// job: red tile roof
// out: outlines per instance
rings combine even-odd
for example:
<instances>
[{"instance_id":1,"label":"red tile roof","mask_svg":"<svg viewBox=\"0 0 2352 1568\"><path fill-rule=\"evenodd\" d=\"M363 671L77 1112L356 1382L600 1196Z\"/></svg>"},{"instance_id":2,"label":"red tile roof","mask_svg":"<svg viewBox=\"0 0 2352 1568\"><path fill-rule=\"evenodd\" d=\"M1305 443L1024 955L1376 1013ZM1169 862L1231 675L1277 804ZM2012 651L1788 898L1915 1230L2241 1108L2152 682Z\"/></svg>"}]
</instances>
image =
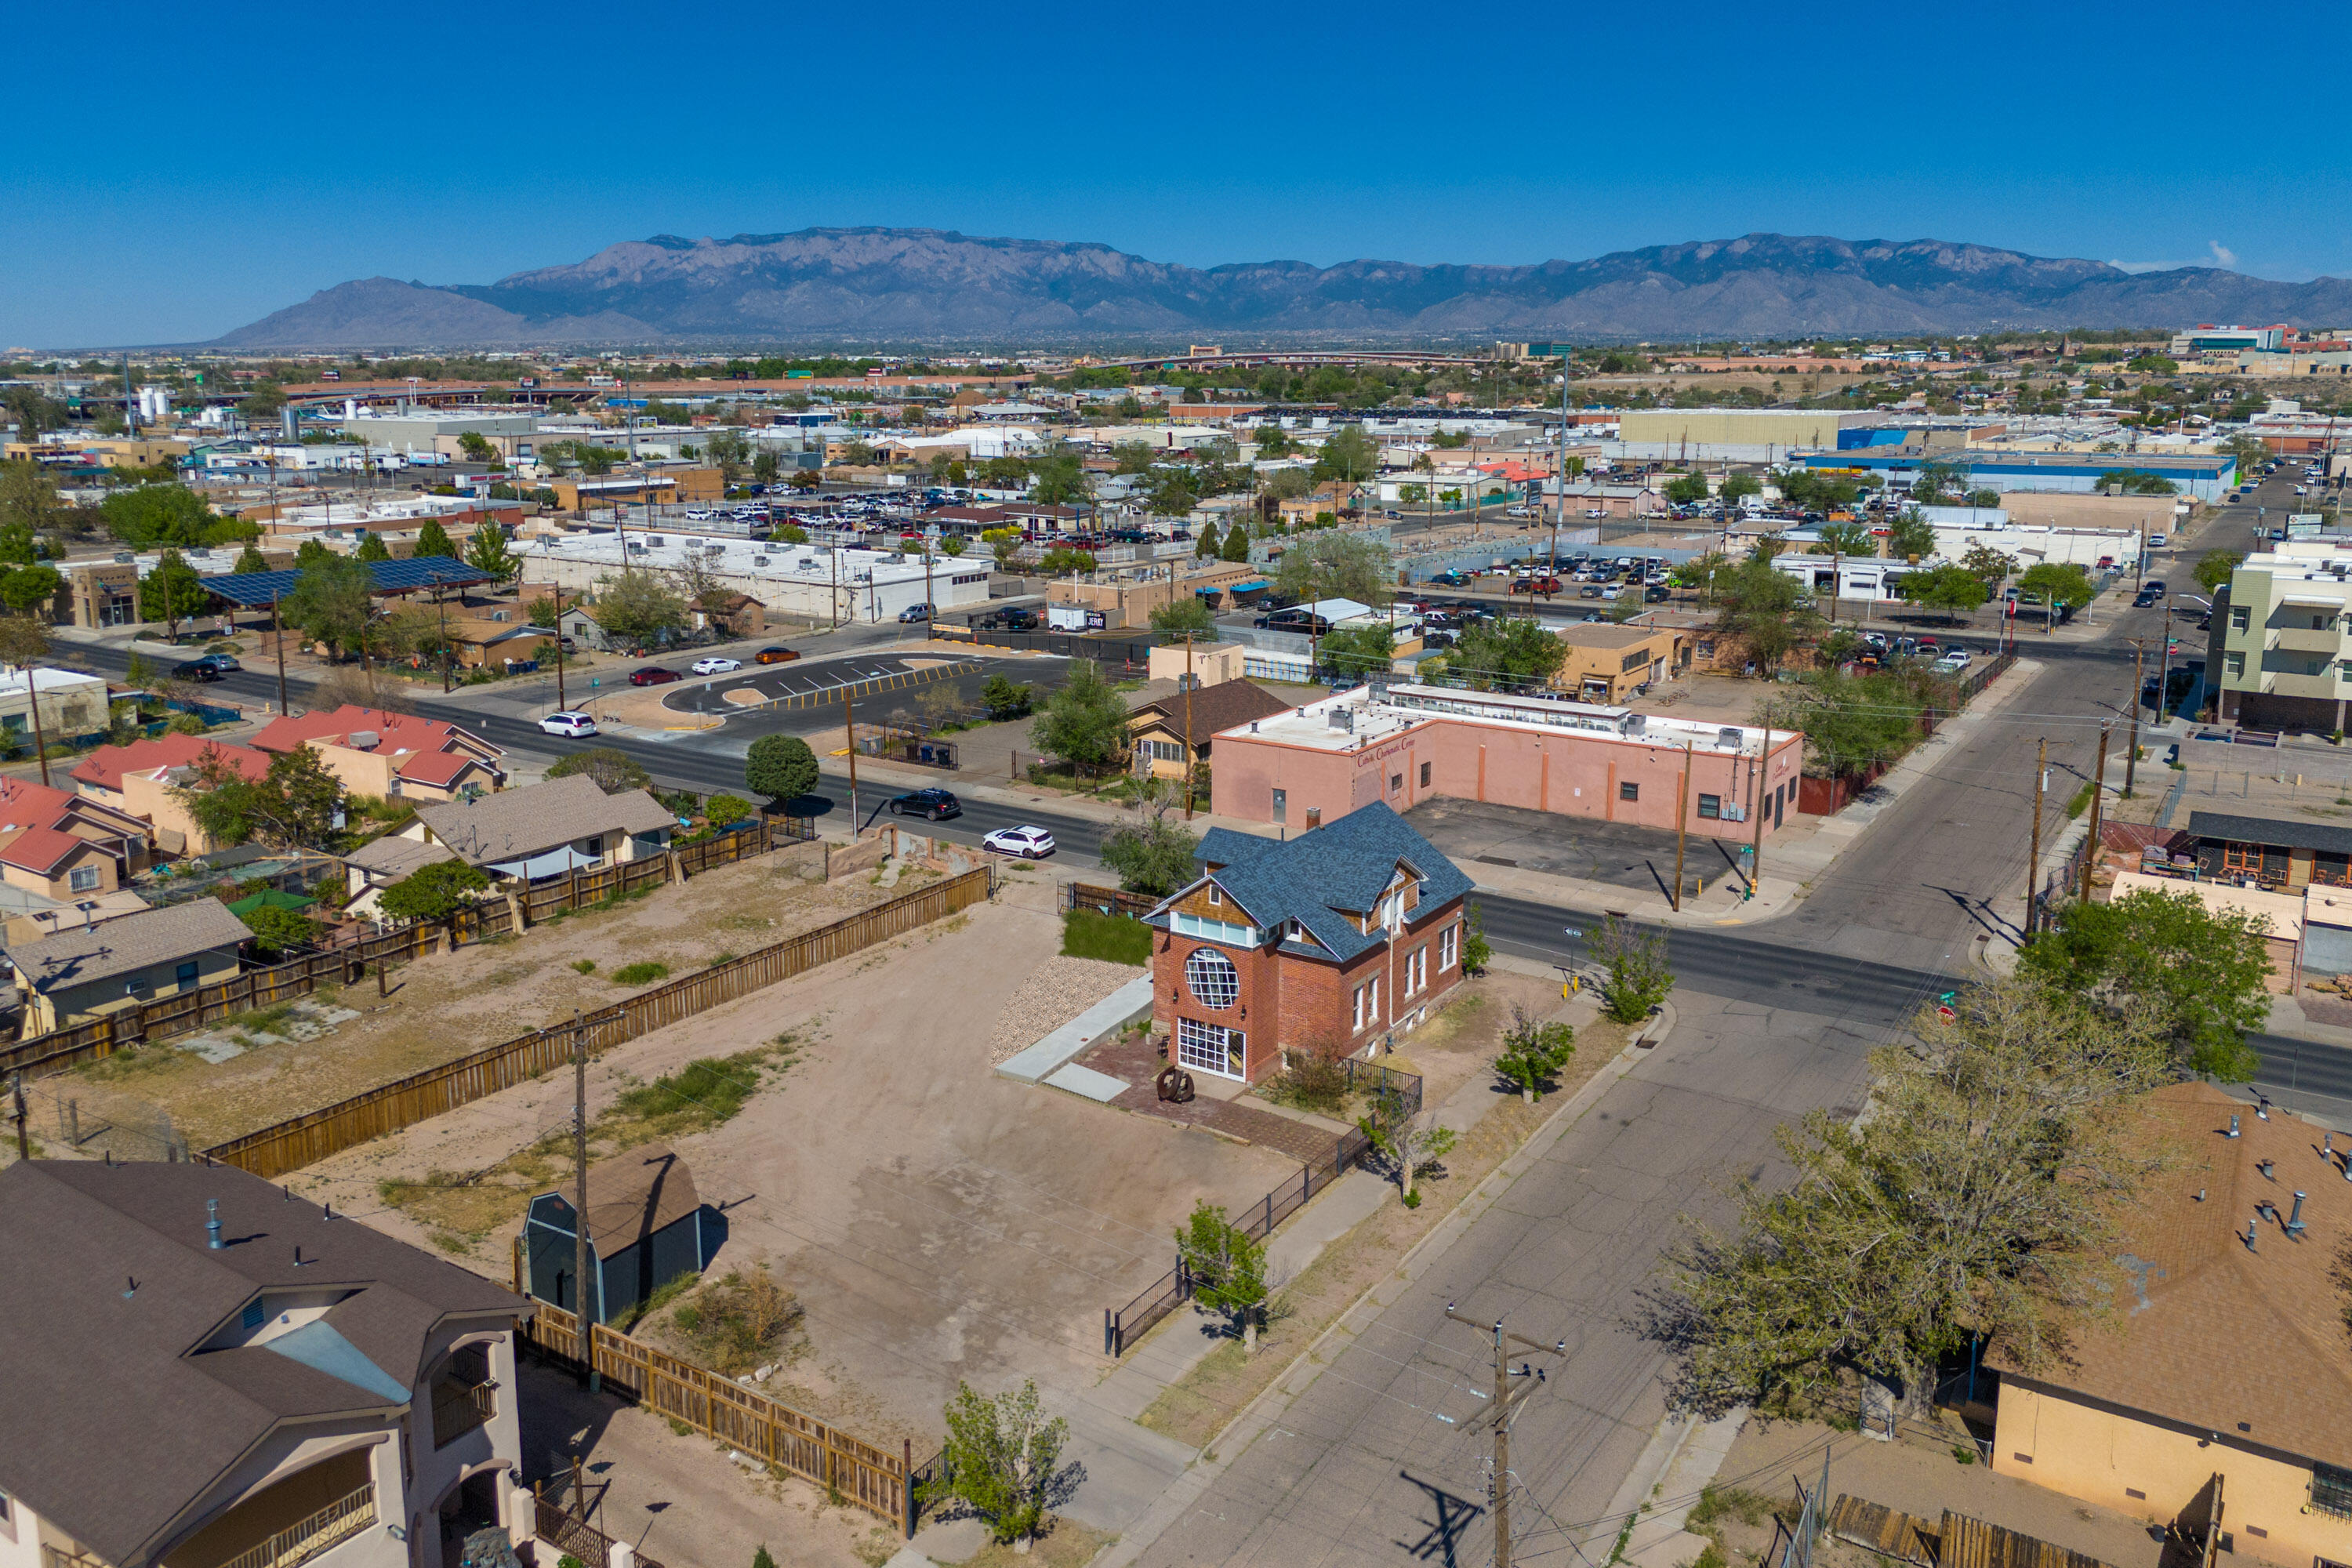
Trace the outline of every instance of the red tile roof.
<instances>
[{"instance_id":1,"label":"red tile roof","mask_svg":"<svg viewBox=\"0 0 2352 1568\"><path fill-rule=\"evenodd\" d=\"M479 764L478 759L468 753L450 752L415 752L404 759L395 771L402 778L444 786L452 784L467 768Z\"/></svg>"},{"instance_id":2,"label":"red tile roof","mask_svg":"<svg viewBox=\"0 0 2352 1568\"><path fill-rule=\"evenodd\" d=\"M157 769L194 764L208 750L224 759L247 777L257 780L266 774L269 758L247 748L192 735L167 733L152 739L142 739L125 746L100 746L72 770L70 776L92 787L119 792L125 773L152 772Z\"/></svg>"},{"instance_id":3,"label":"red tile roof","mask_svg":"<svg viewBox=\"0 0 2352 1568\"><path fill-rule=\"evenodd\" d=\"M448 722L346 704L331 711L322 710L278 718L253 737L251 744L261 751L285 752L316 740L347 747L349 736L356 731L373 731L378 737L373 752L438 752L457 744L488 756L502 755L502 749Z\"/></svg>"},{"instance_id":4,"label":"red tile roof","mask_svg":"<svg viewBox=\"0 0 2352 1568\"><path fill-rule=\"evenodd\" d=\"M0 863L19 867L46 876L53 873L58 865L74 852L89 845L89 841L54 828L37 826L0 833Z\"/></svg>"}]
</instances>

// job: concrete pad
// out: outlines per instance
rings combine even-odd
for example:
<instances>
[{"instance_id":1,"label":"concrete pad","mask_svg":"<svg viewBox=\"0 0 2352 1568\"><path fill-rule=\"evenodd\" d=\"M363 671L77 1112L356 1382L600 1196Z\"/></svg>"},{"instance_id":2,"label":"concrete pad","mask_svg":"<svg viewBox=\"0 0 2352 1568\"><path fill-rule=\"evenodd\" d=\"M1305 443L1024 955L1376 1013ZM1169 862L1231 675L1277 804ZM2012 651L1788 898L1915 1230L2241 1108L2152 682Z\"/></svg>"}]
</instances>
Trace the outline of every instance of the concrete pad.
<instances>
[{"instance_id":1,"label":"concrete pad","mask_svg":"<svg viewBox=\"0 0 2352 1568\"><path fill-rule=\"evenodd\" d=\"M926 1568L932 1563L953 1564L963 1563L974 1555L987 1543L988 1532L985 1523L976 1517L965 1517L924 1524L888 1563L892 1564L907 1563L909 1568Z\"/></svg>"},{"instance_id":2,"label":"concrete pad","mask_svg":"<svg viewBox=\"0 0 2352 1568\"><path fill-rule=\"evenodd\" d=\"M1072 1062L1062 1067L1042 1080L1046 1085L1065 1089L1099 1102L1108 1103L1130 1086L1128 1081Z\"/></svg>"},{"instance_id":3,"label":"concrete pad","mask_svg":"<svg viewBox=\"0 0 2352 1568\"><path fill-rule=\"evenodd\" d=\"M1095 1529L1118 1533L1126 1532L1192 1464L1197 1451L1149 1429L1083 1395L1063 1408L1071 1431L1062 1459L1084 1465L1086 1474L1070 1503L1055 1511Z\"/></svg>"},{"instance_id":4,"label":"concrete pad","mask_svg":"<svg viewBox=\"0 0 2352 1568\"><path fill-rule=\"evenodd\" d=\"M1148 973L1123 985L1075 1019L995 1067L996 1073L1024 1082L1037 1083L1074 1058L1094 1041L1150 1014L1152 1003L1151 980Z\"/></svg>"}]
</instances>

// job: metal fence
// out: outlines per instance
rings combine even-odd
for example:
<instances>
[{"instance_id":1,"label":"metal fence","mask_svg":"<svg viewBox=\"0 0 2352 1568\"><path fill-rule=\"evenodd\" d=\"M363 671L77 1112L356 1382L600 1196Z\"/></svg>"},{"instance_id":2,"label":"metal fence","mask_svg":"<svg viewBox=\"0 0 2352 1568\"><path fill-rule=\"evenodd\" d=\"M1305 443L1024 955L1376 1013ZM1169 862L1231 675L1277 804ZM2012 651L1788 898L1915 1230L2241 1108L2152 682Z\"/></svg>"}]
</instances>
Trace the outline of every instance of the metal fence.
<instances>
[{"instance_id":1,"label":"metal fence","mask_svg":"<svg viewBox=\"0 0 2352 1568\"><path fill-rule=\"evenodd\" d=\"M206 1160L237 1166L268 1179L533 1079L570 1060L580 1035L592 1056L948 915L994 895L998 870L994 862L588 1014L579 1021L531 1032L205 1150Z\"/></svg>"},{"instance_id":2,"label":"metal fence","mask_svg":"<svg viewBox=\"0 0 2352 1568\"><path fill-rule=\"evenodd\" d=\"M1335 1135L1330 1151L1303 1164L1298 1174L1269 1191L1261 1200L1232 1215L1232 1223L1255 1241L1269 1238L1277 1226L1364 1158L1373 1146L1370 1138L1358 1128ZM1120 1309L1104 1309L1104 1353L1117 1358L1139 1341L1146 1332L1193 1296L1193 1282L1181 1255L1174 1268ZM1365 1085L1374 1093L1396 1093L1405 1118L1420 1113L1424 1090L1420 1076L1347 1058L1350 1088Z\"/></svg>"},{"instance_id":3,"label":"metal fence","mask_svg":"<svg viewBox=\"0 0 2352 1568\"><path fill-rule=\"evenodd\" d=\"M533 1493L533 1536L553 1547L563 1556L577 1560L587 1568L609 1568L614 1540L552 1500ZM662 1568L662 1563L639 1552L632 1560L641 1568Z\"/></svg>"},{"instance_id":4,"label":"metal fence","mask_svg":"<svg viewBox=\"0 0 2352 1568\"><path fill-rule=\"evenodd\" d=\"M813 823L776 817L687 846L669 854L567 875L487 900L462 910L446 925L415 925L312 951L207 985L112 1011L79 1025L28 1038L0 1051L0 1072L41 1076L105 1058L126 1047L190 1032L314 992L322 979L347 986L362 980L369 967L409 962L423 953L509 933L537 920L683 877L688 877L815 837Z\"/></svg>"}]
</instances>

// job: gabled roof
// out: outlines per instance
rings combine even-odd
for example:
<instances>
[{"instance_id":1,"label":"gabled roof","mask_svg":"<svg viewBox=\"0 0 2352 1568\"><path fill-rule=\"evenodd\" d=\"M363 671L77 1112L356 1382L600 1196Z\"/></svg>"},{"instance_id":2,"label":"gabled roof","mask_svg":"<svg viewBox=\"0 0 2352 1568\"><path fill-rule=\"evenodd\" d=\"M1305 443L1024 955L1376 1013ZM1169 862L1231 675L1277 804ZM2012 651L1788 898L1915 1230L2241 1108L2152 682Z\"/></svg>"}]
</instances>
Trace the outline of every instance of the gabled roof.
<instances>
[{"instance_id":1,"label":"gabled roof","mask_svg":"<svg viewBox=\"0 0 2352 1568\"><path fill-rule=\"evenodd\" d=\"M125 773L145 773L166 768L195 764L206 752L213 752L246 776L257 780L266 775L268 757L248 748L194 735L167 732L152 739L143 738L126 745L109 745L97 748L70 772L73 779L98 788L120 793Z\"/></svg>"},{"instance_id":2,"label":"gabled roof","mask_svg":"<svg viewBox=\"0 0 2352 1568\"><path fill-rule=\"evenodd\" d=\"M624 790L609 796L586 774L572 774L490 795L470 803L459 802L421 807L417 817L435 840L477 866L523 859L582 838L614 832L646 833L674 826L676 818L644 789Z\"/></svg>"},{"instance_id":3,"label":"gabled roof","mask_svg":"<svg viewBox=\"0 0 2352 1568\"><path fill-rule=\"evenodd\" d=\"M142 819L120 808L74 793L13 777L0 776L0 829L31 826L59 826L77 816L95 828L144 837L150 826Z\"/></svg>"},{"instance_id":4,"label":"gabled roof","mask_svg":"<svg viewBox=\"0 0 2352 1568\"><path fill-rule=\"evenodd\" d=\"M2121 1242L2107 1279L2115 1293L2112 1318L2076 1326L2057 1362L2023 1376L2203 1431L2236 1436L2244 1422L2253 1443L2352 1468L2352 1356L2336 1268L2352 1233L2352 1185L2322 1152L2318 1127L2278 1110L2267 1121L2212 1086L2194 1082L2168 1086L2145 1097L2138 1106L2147 1142L2168 1156L2120 1217ZM2020 1375L2014 1354L1996 1339L1987 1359L2009 1375ZM2284 1232L2299 1190L2305 1194L2299 1238ZM2250 1219L2255 1223L2255 1246L2244 1243ZM2227 1136L2233 1113L2242 1136Z\"/></svg>"},{"instance_id":5,"label":"gabled roof","mask_svg":"<svg viewBox=\"0 0 2352 1568\"><path fill-rule=\"evenodd\" d=\"M1471 891L1473 881L1384 804L1374 803L1309 832L1280 841L1221 827L1209 830L1196 856L1209 874L1260 927L1273 929L1296 919L1324 950L1344 962L1381 944L1384 931L1361 932L1349 918L1372 910L1403 865L1423 880L1421 909L1425 914ZM1152 921L1162 921L1170 900L1153 912Z\"/></svg>"},{"instance_id":6,"label":"gabled roof","mask_svg":"<svg viewBox=\"0 0 2352 1568\"><path fill-rule=\"evenodd\" d=\"M112 1164L76 1160L19 1162L0 1173L0 1317L10 1325L0 1348L0 1489L114 1563L147 1563L184 1523L183 1515L279 1423L399 1410L425 1370L424 1354L436 1325L453 1318L490 1322L531 1313L530 1304L463 1269L233 1168L163 1162ZM349 1292L307 1330L267 1343L199 1350L264 1291ZM206 1247L206 1200L217 1200L226 1247ZM125 1463L125 1434L135 1434L135 1463Z\"/></svg>"},{"instance_id":7,"label":"gabled roof","mask_svg":"<svg viewBox=\"0 0 2352 1568\"><path fill-rule=\"evenodd\" d=\"M444 786L455 782L467 768L484 766L481 761L470 754L457 752L415 752L406 757L395 770L402 778Z\"/></svg>"},{"instance_id":8,"label":"gabled roof","mask_svg":"<svg viewBox=\"0 0 2352 1568\"><path fill-rule=\"evenodd\" d=\"M157 963L180 961L200 952L224 948L234 950L252 936L248 928L215 899L202 898L182 904L143 910L88 928L58 931L37 941L11 944L7 953L24 983L42 994L108 979Z\"/></svg>"},{"instance_id":9,"label":"gabled roof","mask_svg":"<svg viewBox=\"0 0 2352 1568\"><path fill-rule=\"evenodd\" d=\"M1195 744L1223 731L1290 710L1291 704L1247 680L1235 679L1196 689L1189 696L1191 728L1187 729L1188 700L1184 693L1160 698L1137 707L1130 718L1158 715L1161 725L1183 742Z\"/></svg>"},{"instance_id":10,"label":"gabled roof","mask_svg":"<svg viewBox=\"0 0 2352 1568\"><path fill-rule=\"evenodd\" d=\"M694 1213L701 1206L689 1168L667 1144L642 1145L593 1164L586 1173L590 1241L598 1258L609 1258ZM572 1223L572 1193L558 1188L546 1195L557 1199L561 1210L542 1213L542 1219L567 1230Z\"/></svg>"},{"instance_id":11,"label":"gabled roof","mask_svg":"<svg viewBox=\"0 0 2352 1568\"><path fill-rule=\"evenodd\" d=\"M0 862L47 876L53 874L59 866L77 850L99 848L91 841L49 827L28 827L0 832Z\"/></svg>"}]
</instances>

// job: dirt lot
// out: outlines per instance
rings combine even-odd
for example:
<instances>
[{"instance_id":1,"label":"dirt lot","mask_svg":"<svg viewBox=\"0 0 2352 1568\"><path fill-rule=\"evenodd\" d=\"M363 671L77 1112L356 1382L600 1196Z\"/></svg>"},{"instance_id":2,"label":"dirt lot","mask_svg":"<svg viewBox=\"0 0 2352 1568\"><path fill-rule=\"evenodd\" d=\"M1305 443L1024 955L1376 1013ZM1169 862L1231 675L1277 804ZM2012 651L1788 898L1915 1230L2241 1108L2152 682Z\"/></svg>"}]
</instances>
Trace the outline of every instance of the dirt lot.
<instances>
[{"instance_id":1,"label":"dirt lot","mask_svg":"<svg viewBox=\"0 0 2352 1568\"><path fill-rule=\"evenodd\" d=\"M617 1095L694 1060L769 1049L782 1033L792 1044L761 1064L761 1086L735 1117L702 1133L670 1133L706 1202L725 1205L730 1236L716 1271L768 1264L804 1308L805 1351L764 1386L812 1414L845 1423L872 1441L936 1443L941 1404L962 1378L991 1390L1032 1375L1045 1387L1083 1388L1100 1372L1099 1319L1168 1268L1176 1223L1199 1196L1238 1208L1297 1171L1276 1154L1156 1123L992 1074L988 1046L995 1019L1060 943L1051 884L1014 877L1000 900L609 1052L591 1070L591 1114L611 1108ZM380 1194L387 1178L446 1183L498 1164L564 1126L572 1085L559 1073L299 1173L299 1184L397 1235L429 1245L443 1226L390 1206ZM510 1217L469 1250L475 1267L503 1276L517 1221Z\"/></svg>"},{"instance_id":2,"label":"dirt lot","mask_svg":"<svg viewBox=\"0 0 2352 1568\"><path fill-rule=\"evenodd\" d=\"M649 961L667 964L673 976L818 926L891 897L895 890L856 878L825 888L803 879L809 851L794 849L723 868L605 910L585 910L535 927L519 938L498 939L394 969L389 1000L378 1002L373 978L339 993L324 988L316 1000L359 1010L359 1016L327 1033L298 1042L243 1028L257 1047L220 1063L207 1062L181 1037L89 1064L52 1086L80 1100L85 1118L115 1115L128 1123L150 1125L160 1106L199 1148L244 1133L614 1000L656 981L623 988L607 977L619 966Z\"/></svg>"}]
</instances>

